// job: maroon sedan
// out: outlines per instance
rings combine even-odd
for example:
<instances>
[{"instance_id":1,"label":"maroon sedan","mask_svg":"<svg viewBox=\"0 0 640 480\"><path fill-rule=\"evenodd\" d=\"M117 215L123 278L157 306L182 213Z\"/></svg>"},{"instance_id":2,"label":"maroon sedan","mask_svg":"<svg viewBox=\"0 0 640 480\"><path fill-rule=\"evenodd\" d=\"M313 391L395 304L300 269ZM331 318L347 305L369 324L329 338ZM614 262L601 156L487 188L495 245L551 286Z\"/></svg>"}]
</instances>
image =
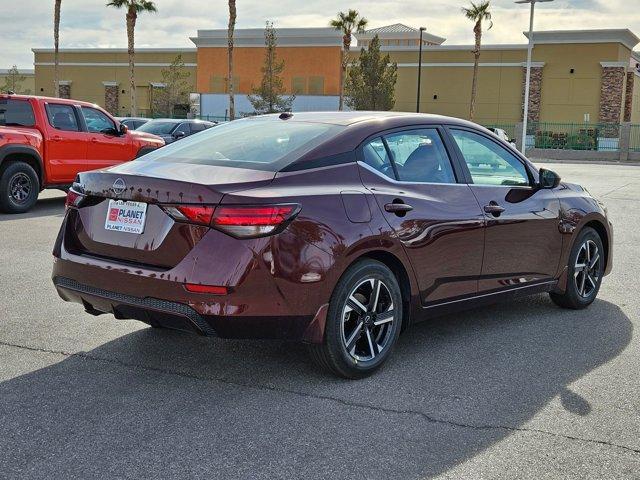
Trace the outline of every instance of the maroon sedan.
<instances>
[{"instance_id":1,"label":"maroon sedan","mask_svg":"<svg viewBox=\"0 0 640 480\"><path fill-rule=\"evenodd\" d=\"M584 308L594 301L603 278L612 268L612 229L604 206L577 184L562 183L553 171L536 168L508 144L478 125L448 117L395 113L286 113L238 120L204 132L114 168L80 174L68 195L66 215L54 248L53 281L62 299L82 304L89 314L112 313L117 319L135 319L156 326L227 338L278 338L305 342L318 363L343 377L358 378L371 373L388 359L401 331L420 319L517 295L549 292L552 300L561 307Z\"/></svg>"}]
</instances>

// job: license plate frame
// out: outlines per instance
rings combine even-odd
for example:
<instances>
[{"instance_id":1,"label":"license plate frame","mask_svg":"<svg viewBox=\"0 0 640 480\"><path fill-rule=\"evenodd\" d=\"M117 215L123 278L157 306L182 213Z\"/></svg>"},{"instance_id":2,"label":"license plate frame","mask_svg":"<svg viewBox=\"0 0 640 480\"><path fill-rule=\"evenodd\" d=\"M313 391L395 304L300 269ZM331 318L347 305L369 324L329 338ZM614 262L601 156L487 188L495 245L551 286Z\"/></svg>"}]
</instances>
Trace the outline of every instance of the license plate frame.
<instances>
[{"instance_id":1,"label":"license plate frame","mask_svg":"<svg viewBox=\"0 0 640 480\"><path fill-rule=\"evenodd\" d=\"M107 210L104 228L105 230L139 235L144 233L148 204L144 202L140 202L125 200L110 199Z\"/></svg>"}]
</instances>

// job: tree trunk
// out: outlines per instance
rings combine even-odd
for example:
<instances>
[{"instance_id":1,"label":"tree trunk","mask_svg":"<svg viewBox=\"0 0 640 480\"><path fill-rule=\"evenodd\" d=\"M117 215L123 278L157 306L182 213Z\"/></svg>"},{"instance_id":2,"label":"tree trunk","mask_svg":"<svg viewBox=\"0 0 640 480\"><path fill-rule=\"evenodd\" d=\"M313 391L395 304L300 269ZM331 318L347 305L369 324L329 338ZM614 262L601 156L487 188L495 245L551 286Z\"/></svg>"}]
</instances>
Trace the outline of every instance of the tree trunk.
<instances>
[{"instance_id":1,"label":"tree trunk","mask_svg":"<svg viewBox=\"0 0 640 480\"><path fill-rule=\"evenodd\" d=\"M344 107L344 87L346 75L347 63L347 53L349 50L351 41L350 34L346 33L343 36L343 48L341 54L341 63L339 93L339 110L342 111Z\"/></svg>"},{"instance_id":2,"label":"tree trunk","mask_svg":"<svg viewBox=\"0 0 640 480\"><path fill-rule=\"evenodd\" d=\"M236 21L236 4L235 0L229 0L228 4L229 6L228 40L228 82L229 104L229 114L230 120L234 120L235 116L234 85L233 82L233 56L234 36L234 32Z\"/></svg>"},{"instance_id":3,"label":"tree trunk","mask_svg":"<svg viewBox=\"0 0 640 480\"><path fill-rule=\"evenodd\" d=\"M473 73L472 86L470 108L469 118L473 122L475 114L475 109L477 90L478 75L479 67L479 63L481 44L481 33L482 35L481 24L479 20L474 27L475 39L474 62Z\"/></svg>"},{"instance_id":4,"label":"tree trunk","mask_svg":"<svg viewBox=\"0 0 640 480\"><path fill-rule=\"evenodd\" d=\"M54 9L54 97L59 97L59 30L60 24L61 2L63 0L55 0Z\"/></svg>"},{"instance_id":5,"label":"tree trunk","mask_svg":"<svg viewBox=\"0 0 640 480\"><path fill-rule=\"evenodd\" d=\"M127 11L126 20L128 44L129 74L130 86L130 116L135 117L137 114L136 98L135 77L135 29L137 14L133 8L131 8Z\"/></svg>"}]
</instances>

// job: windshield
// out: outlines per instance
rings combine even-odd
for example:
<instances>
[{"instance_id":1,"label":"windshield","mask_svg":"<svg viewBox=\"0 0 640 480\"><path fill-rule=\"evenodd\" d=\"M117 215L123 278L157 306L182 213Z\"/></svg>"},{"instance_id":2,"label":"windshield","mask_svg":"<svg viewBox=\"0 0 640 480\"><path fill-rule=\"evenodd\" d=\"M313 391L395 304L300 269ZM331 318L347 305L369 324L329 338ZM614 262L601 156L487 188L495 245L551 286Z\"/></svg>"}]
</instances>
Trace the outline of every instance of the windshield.
<instances>
[{"instance_id":1,"label":"windshield","mask_svg":"<svg viewBox=\"0 0 640 480\"><path fill-rule=\"evenodd\" d=\"M31 105L28 101L3 98L0 98L0 126L18 126L31 127L35 125L35 119L33 110Z\"/></svg>"},{"instance_id":2,"label":"windshield","mask_svg":"<svg viewBox=\"0 0 640 480\"><path fill-rule=\"evenodd\" d=\"M143 125L137 129L137 131L150 133L157 135L163 135L171 134L174 129L178 124L175 122L152 121Z\"/></svg>"},{"instance_id":3,"label":"windshield","mask_svg":"<svg viewBox=\"0 0 640 480\"><path fill-rule=\"evenodd\" d=\"M334 135L345 127L329 124L298 122L275 119L271 117L236 120L207 130L199 134L169 145L144 156L140 161L156 161L238 167L272 171L276 171Z\"/></svg>"}]
</instances>

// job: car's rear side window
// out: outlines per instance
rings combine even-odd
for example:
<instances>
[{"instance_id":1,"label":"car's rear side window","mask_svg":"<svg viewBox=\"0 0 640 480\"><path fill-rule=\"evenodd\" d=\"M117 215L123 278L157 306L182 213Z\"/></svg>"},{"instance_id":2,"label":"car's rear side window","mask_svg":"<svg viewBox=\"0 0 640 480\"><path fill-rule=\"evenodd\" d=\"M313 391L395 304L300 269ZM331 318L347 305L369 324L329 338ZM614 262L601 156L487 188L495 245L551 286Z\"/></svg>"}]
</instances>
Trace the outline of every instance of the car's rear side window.
<instances>
[{"instance_id":1,"label":"car's rear side window","mask_svg":"<svg viewBox=\"0 0 640 480\"><path fill-rule=\"evenodd\" d=\"M295 160L335 134L344 127L336 125L320 123L290 121L271 118L263 119L254 118L233 121L172 144L145 155L141 161L155 161L237 167L276 171Z\"/></svg>"},{"instance_id":2,"label":"car's rear side window","mask_svg":"<svg viewBox=\"0 0 640 480\"><path fill-rule=\"evenodd\" d=\"M47 105L46 109L49 122L52 127L58 130L67 131L80 131L79 123L73 106L62 104L50 104Z\"/></svg>"},{"instance_id":3,"label":"car's rear side window","mask_svg":"<svg viewBox=\"0 0 640 480\"><path fill-rule=\"evenodd\" d=\"M433 128L421 128L391 133L370 141L363 146L363 158L366 163L390 178L408 182L423 183L456 183L454 172L447 152L437 129Z\"/></svg>"},{"instance_id":4,"label":"car's rear side window","mask_svg":"<svg viewBox=\"0 0 640 480\"><path fill-rule=\"evenodd\" d=\"M2 98L0 101L0 126L7 126L30 127L35 126L35 118L33 109L29 101L6 98Z\"/></svg>"}]
</instances>

